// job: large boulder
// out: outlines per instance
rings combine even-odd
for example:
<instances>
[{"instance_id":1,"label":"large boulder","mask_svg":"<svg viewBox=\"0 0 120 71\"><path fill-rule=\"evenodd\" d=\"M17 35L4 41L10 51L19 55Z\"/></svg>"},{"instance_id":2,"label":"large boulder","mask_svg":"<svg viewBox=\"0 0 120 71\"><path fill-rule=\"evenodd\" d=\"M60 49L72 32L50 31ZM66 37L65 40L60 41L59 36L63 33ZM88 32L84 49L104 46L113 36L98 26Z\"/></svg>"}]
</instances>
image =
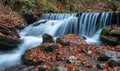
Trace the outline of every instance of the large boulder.
<instances>
[{"instance_id":1,"label":"large boulder","mask_svg":"<svg viewBox=\"0 0 120 71\"><path fill-rule=\"evenodd\" d=\"M24 19L17 14L12 12L11 13L9 12L1 12L0 17L0 50L11 50L18 47L18 45L20 42L19 31L27 25Z\"/></svg>"},{"instance_id":2,"label":"large boulder","mask_svg":"<svg viewBox=\"0 0 120 71\"><path fill-rule=\"evenodd\" d=\"M75 35L76 34L68 34L63 36L62 36L56 39L56 42L62 44L63 45L76 44L83 44L81 43L85 44L87 43L83 40L85 40L83 37Z\"/></svg>"},{"instance_id":3,"label":"large boulder","mask_svg":"<svg viewBox=\"0 0 120 71\"><path fill-rule=\"evenodd\" d=\"M46 61L48 59L52 57L50 56L48 57L46 56L48 52L49 55L49 52L52 52L59 47L61 47L61 45L57 43L44 43L39 46L36 46L35 48L28 50L22 55L22 59L21 57L23 63L27 65L40 65L42 61L43 62Z\"/></svg>"}]
</instances>

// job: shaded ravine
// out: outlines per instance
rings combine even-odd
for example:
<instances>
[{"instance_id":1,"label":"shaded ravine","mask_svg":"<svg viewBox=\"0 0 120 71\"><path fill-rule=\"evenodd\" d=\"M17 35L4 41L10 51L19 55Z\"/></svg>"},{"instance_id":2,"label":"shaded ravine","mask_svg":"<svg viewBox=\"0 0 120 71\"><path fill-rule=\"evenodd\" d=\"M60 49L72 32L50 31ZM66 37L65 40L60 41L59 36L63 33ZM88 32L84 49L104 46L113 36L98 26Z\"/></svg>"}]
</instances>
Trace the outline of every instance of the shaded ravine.
<instances>
[{"instance_id":1,"label":"shaded ravine","mask_svg":"<svg viewBox=\"0 0 120 71\"><path fill-rule=\"evenodd\" d=\"M90 43L95 44L99 44L99 36L102 28L106 26L110 25L110 21L111 17L110 18L111 13L84 13L80 15L74 14L43 14L41 18L42 20L36 22L28 26L22 30L21 29L20 35L21 39L21 43L18 48L19 49L16 49L10 52L5 52L0 54L0 60L1 58L0 65L0 70L4 70L4 68L12 65L20 63L21 55L28 49L30 49L36 46L41 44L42 40L42 35L46 33L47 33L51 35L55 38L56 38L63 35L70 33L71 33L86 37L86 42L92 44Z\"/></svg>"}]
</instances>

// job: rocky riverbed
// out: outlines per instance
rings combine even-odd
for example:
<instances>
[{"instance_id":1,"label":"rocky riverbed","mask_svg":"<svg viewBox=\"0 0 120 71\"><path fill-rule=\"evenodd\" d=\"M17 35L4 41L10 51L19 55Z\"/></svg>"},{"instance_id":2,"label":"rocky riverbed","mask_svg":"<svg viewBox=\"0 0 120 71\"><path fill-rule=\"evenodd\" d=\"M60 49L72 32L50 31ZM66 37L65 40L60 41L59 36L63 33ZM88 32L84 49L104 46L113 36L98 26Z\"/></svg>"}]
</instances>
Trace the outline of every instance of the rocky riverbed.
<instances>
[{"instance_id":1,"label":"rocky riverbed","mask_svg":"<svg viewBox=\"0 0 120 71\"><path fill-rule=\"evenodd\" d=\"M40 44L42 45L36 46L36 47L26 51L22 56L22 64L10 67L5 70L7 71L16 71L14 70L21 71L82 71L80 70L85 71L119 71L120 69L120 47L119 45L112 47L114 46L100 46L90 45L86 44L86 43L82 37L72 34L67 34L69 35L65 35L58 38L56 39L58 40L54 41L53 40L50 35L44 35L44 43ZM47 42L46 40L47 38ZM50 38L50 42L49 40Z\"/></svg>"}]
</instances>

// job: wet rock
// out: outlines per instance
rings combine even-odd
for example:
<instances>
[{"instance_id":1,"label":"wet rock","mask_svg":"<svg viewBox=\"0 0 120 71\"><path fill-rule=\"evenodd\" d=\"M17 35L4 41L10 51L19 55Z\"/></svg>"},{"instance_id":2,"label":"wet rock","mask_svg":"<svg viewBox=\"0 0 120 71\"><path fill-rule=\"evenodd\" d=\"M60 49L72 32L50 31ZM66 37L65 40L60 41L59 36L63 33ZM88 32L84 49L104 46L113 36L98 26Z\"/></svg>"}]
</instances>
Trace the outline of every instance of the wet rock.
<instances>
[{"instance_id":1,"label":"wet rock","mask_svg":"<svg viewBox=\"0 0 120 71\"><path fill-rule=\"evenodd\" d=\"M61 44L64 45L77 44L83 44L81 43L86 44L86 42L85 42L83 37L78 36L74 34L68 34L63 36L62 36L56 39L56 42Z\"/></svg>"},{"instance_id":2,"label":"wet rock","mask_svg":"<svg viewBox=\"0 0 120 71\"><path fill-rule=\"evenodd\" d=\"M108 62L109 65L112 66L120 66L120 58L112 57L114 58L111 58Z\"/></svg>"},{"instance_id":3,"label":"wet rock","mask_svg":"<svg viewBox=\"0 0 120 71\"><path fill-rule=\"evenodd\" d=\"M33 24L34 26L38 26L39 25L47 22L47 20L42 20L38 21Z\"/></svg>"},{"instance_id":4,"label":"wet rock","mask_svg":"<svg viewBox=\"0 0 120 71\"><path fill-rule=\"evenodd\" d=\"M41 43L49 43L54 42L54 40L52 36L48 34L45 34L41 37L43 38L43 42Z\"/></svg>"},{"instance_id":5,"label":"wet rock","mask_svg":"<svg viewBox=\"0 0 120 71\"><path fill-rule=\"evenodd\" d=\"M103 66L101 64L97 64L96 67L99 69L103 69Z\"/></svg>"},{"instance_id":6,"label":"wet rock","mask_svg":"<svg viewBox=\"0 0 120 71\"><path fill-rule=\"evenodd\" d=\"M112 58L120 58L120 52L118 52L106 50L107 51L103 51L99 52L100 54L99 58L97 58L101 61L106 61Z\"/></svg>"}]
</instances>

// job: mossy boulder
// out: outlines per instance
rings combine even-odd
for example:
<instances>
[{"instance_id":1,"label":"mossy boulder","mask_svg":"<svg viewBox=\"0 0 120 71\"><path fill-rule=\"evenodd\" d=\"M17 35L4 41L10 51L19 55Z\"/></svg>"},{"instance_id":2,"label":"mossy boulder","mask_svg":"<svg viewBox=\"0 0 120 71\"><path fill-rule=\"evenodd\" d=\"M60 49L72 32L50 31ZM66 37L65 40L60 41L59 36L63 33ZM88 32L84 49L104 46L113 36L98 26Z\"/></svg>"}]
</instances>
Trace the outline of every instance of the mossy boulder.
<instances>
[{"instance_id":1,"label":"mossy boulder","mask_svg":"<svg viewBox=\"0 0 120 71\"><path fill-rule=\"evenodd\" d=\"M100 39L103 43L104 44L115 46L120 44L120 32L117 28L113 28L115 29L108 27L110 28L105 27L107 28L103 28L101 34Z\"/></svg>"}]
</instances>

